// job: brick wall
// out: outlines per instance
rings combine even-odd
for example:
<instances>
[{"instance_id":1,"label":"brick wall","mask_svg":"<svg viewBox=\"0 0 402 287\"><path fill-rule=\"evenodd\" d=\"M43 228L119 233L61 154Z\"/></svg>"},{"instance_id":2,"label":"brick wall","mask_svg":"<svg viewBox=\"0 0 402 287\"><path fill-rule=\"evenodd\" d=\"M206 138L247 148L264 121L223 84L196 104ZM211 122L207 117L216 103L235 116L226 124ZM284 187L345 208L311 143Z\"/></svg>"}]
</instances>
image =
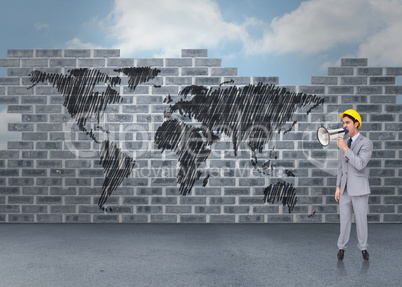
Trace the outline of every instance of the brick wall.
<instances>
[{"instance_id":1,"label":"brick wall","mask_svg":"<svg viewBox=\"0 0 402 287\"><path fill-rule=\"evenodd\" d=\"M237 68L221 66L221 59L208 58L206 49L182 50L182 58L163 58L144 59L119 57L119 50L67 50L8 50L7 59L0 59L0 67L7 67L7 77L0 79L0 104L6 104L8 113L21 114L21 121L9 124L8 130L22 133L22 140L8 142L8 149L0 151L0 222L19 223L211 223L274 223L283 222L306 223L339 222L338 205L334 199L337 158L337 148L334 142L324 148L317 142L315 134L320 124L330 128L341 127L339 113L350 108L356 109L362 117L362 133L374 142L374 150L368 170L372 192L369 203L369 222L402 222L401 154L402 142L402 106L397 104L397 96L402 94L402 86L396 85L396 77L402 76L402 67L370 67L366 58L343 58L340 67L329 67L327 76L313 76L309 86L285 86L291 92L313 94L325 99L325 103L307 114L305 109L298 109L281 133L277 134L258 156L260 163L271 158L271 170L265 174L251 164L252 155L244 144L235 157L230 139L223 137L213 146L211 154L203 167L203 177L197 181L189 195L181 196L177 185L178 159L173 152L161 152L154 143L155 132L164 120L164 111L168 110L169 104L164 103L169 95L177 102L179 91L190 84L217 88L221 83L234 81L221 87L268 83L279 86L279 77L249 77L237 76ZM113 69L125 67L146 67L160 69L158 77L137 86L134 92L128 88L128 79L122 75L122 82L116 88L123 97L123 103L109 105L101 123L102 127L109 131L108 135L121 145L122 149L137 161L132 173L107 199L108 212L102 211L97 205L105 175L99 163L100 146L79 130L63 105L63 96L52 85L45 81L30 89L29 74L34 70L49 73L66 74L70 69L81 68L97 69L108 75L116 74ZM294 185L297 203L291 213L281 203L263 203L265 187L277 182L285 182ZM211 175L204 188L202 180L207 172ZM284 133L285 129L290 129L293 121L297 121L291 131ZM195 119L186 119L187 123L196 125ZM295 176L288 176L287 171L291 171Z\"/></svg>"}]
</instances>

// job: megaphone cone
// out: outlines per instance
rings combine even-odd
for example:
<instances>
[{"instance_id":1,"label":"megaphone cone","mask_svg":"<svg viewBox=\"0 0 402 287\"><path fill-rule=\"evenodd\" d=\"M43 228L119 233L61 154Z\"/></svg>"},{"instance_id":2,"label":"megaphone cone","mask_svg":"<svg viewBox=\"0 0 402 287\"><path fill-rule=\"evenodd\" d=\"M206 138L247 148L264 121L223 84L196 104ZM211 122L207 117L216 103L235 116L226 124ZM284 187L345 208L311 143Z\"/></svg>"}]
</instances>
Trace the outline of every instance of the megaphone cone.
<instances>
[{"instance_id":1,"label":"megaphone cone","mask_svg":"<svg viewBox=\"0 0 402 287\"><path fill-rule=\"evenodd\" d=\"M326 146L330 143L330 140L338 137L342 137L349 132L348 131L348 130L344 128L335 129L331 130L328 130L324 127L322 126L318 128L317 133L317 138L321 145Z\"/></svg>"}]
</instances>

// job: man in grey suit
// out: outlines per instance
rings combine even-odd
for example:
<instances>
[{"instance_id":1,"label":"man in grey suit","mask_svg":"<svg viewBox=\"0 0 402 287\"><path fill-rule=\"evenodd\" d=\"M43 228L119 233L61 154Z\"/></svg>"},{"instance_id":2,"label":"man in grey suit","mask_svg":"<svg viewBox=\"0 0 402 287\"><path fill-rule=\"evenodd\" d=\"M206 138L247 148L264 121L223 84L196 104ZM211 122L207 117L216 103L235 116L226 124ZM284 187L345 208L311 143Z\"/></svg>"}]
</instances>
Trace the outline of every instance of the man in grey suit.
<instances>
[{"instance_id":1,"label":"man in grey suit","mask_svg":"<svg viewBox=\"0 0 402 287\"><path fill-rule=\"evenodd\" d=\"M368 196L370 193L369 181L366 173L366 166L371 157L373 149L373 145L372 141L361 135L358 130L361 126L361 116L355 111L350 109L340 114L343 122L343 127L347 129L349 139L347 144L342 138L337 138L337 144L339 148L338 169L336 187L335 200L339 201L340 209L340 233L337 244L339 249L337 256L340 261L344 259L344 252L347 247L350 235L352 220L353 211L355 215L356 228L358 240L358 247L362 252L363 259L369 261L369 254L367 250L368 227L367 223L368 203Z\"/></svg>"}]
</instances>

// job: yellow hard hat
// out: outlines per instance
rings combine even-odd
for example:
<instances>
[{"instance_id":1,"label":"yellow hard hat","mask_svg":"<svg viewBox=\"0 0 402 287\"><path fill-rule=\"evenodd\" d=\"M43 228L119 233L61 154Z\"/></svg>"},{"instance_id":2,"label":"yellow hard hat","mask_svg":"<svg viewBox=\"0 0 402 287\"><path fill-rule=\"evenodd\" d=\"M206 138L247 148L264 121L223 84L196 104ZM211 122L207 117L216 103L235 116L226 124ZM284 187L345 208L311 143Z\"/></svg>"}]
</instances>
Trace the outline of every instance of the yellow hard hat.
<instances>
[{"instance_id":1,"label":"yellow hard hat","mask_svg":"<svg viewBox=\"0 0 402 287\"><path fill-rule=\"evenodd\" d=\"M341 119L343 119L344 115L348 115L352 117L358 121L359 123L358 128L362 127L361 126L361 119L360 115L356 111L352 109L349 109L347 110L343 113L340 114Z\"/></svg>"}]
</instances>

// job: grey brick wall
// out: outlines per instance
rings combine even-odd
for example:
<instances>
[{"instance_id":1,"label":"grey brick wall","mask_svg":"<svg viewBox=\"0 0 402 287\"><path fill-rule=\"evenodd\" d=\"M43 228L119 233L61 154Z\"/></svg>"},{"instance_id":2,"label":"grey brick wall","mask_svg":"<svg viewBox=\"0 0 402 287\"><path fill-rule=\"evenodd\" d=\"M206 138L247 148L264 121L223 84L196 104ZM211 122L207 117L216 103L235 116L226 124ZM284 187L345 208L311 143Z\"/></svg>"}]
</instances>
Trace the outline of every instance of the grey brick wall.
<instances>
[{"instance_id":1,"label":"grey brick wall","mask_svg":"<svg viewBox=\"0 0 402 287\"><path fill-rule=\"evenodd\" d=\"M369 204L369 222L402 222L402 190L401 186L402 168L402 105L396 105L397 96L402 94L402 86L396 85L396 77L402 76L402 67L368 67L369 59L343 58L340 67L329 67L327 76L312 76L310 86L285 86L291 92L315 94L325 99L325 103L308 114L301 108L292 116L296 122L291 132L276 134L258 157L262 161L269 159L272 149L277 153L272 174L268 175L262 173L252 166L250 152L245 146L240 147L238 155L234 155L230 139L223 138L214 147L204 169L212 176L204 188L201 180L197 181L189 195L180 196L177 182L178 162L175 153L158 150L153 140L157 129L164 120L163 113L170 106L162 101L170 95L176 101L179 91L192 84L217 87L224 82L232 81L232 85L243 86L260 82L280 85L279 78L274 76L251 77L237 76L237 67L221 67L221 59L210 59L206 49L182 49L181 58L151 59L120 58L120 51L115 49L91 50L84 49L33 50L8 50L7 59L0 59L0 67L7 67L7 78L0 78L0 104L6 104L8 113L21 114L21 121L8 124L9 131L22 132L22 141L9 141L7 150L0 151L0 222L15 223L257 223L306 223L339 222L338 205L334 199L337 158L337 149L334 143L324 148L319 145L315 137L316 130L321 124L333 129L340 126L339 113L352 107L361 113L363 123L361 132L373 141L375 149L368 170L372 192ZM97 203L102 191L103 170L99 163L99 146L75 126L63 105L63 96L50 84L44 82L30 89L29 73L34 70L52 73L65 73L72 68L92 68L111 74L115 68L149 66L161 70L157 78L138 86L134 92L128 88L128 79L123 77L118 89L124 98L122 103L109 106L103 123L113 136L137 162L131 176L107 198L107 207L113 211L106 213L98 208ZM293 184L297 198L297 203L291 214L281 203L263 203L264 188L281 180ZM286 170L294 172L295 177L286 177Z\"/></svg>"}]
</instances>

